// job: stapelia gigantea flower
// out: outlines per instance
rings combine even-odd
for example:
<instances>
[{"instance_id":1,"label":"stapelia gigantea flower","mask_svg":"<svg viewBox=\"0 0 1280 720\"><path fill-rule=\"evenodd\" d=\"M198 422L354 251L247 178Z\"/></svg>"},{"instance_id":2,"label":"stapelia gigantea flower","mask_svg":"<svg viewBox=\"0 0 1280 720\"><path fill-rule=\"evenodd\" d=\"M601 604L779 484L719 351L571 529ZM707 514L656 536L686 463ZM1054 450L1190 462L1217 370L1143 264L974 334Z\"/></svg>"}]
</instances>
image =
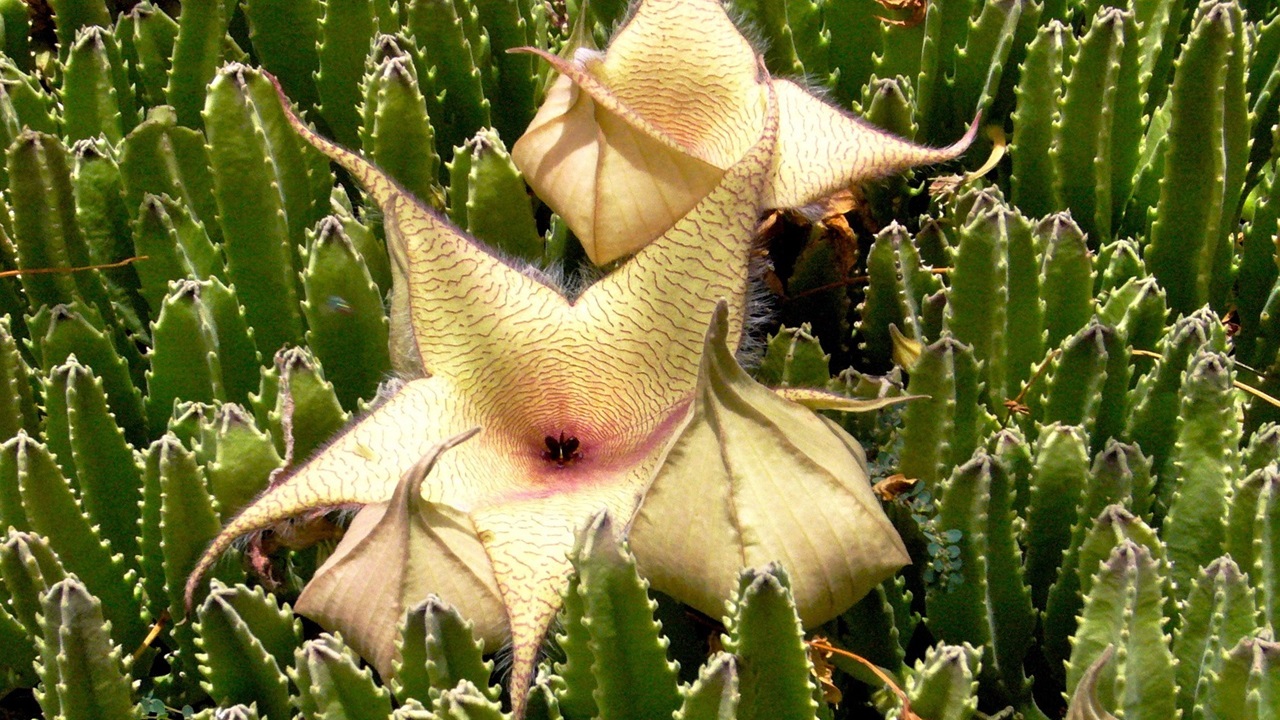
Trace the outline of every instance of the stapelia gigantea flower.
<instances>
[{"instance_id":1,"label":"stapelia gigantea flower","mask_svg":"<svg viewBox=\"0 0 1280 720\"><path fill-rule=\"evenodd\" d=\"M628 527L633 551L656 587L717 616L740 568L779 559L787 565L802 618L811 625L840 613L908 560L902 544L869 488L863 453L853 438L808 408L755 383L732 358L743 330L749 258L764 182L776 143L776 122L767 122L756 142L709 193L657 240L572 300L498 258L416 201L371 164L319 137L292 118L297 131L353 174L383 211L392 254L402 262L408 322L425 377L410 382L233 519L202 558L187 585L188 605L203 574L235 538L315 508L363 504L340 545L303 591L297 609L346 639L385 676L394 672L396 624L404 612L432 592L460 609L491 648L512 641L512 693L519 718L540 642L557 610L571 570L567 557L581 528L603 509ZM811 394L806 403L841 403Z\"/></svg>"},{"instance_id":2,"label":"stapelia gigantea flower","mask_svg":"<svg viewBox=\"0 0 1280 720\"><path fill-rule=\"evenodd\" d=\"M528 129L513 147L511 156L539 197L563 217L597 265L633 253L661 234L699 202L758 139L765 122L761 99L771 89L778 101L779 142L762 196L763 208L794 208L807 205L859 182L957 156L969 146L978 125L950 148L935 149L914 145L829 106L793 82L761 75L756 53L727 16L719 0L641 0L633 16L615 36L604 53L580 48L570 61L536 49L560 74Z\"/></svg>"}]
</instances>

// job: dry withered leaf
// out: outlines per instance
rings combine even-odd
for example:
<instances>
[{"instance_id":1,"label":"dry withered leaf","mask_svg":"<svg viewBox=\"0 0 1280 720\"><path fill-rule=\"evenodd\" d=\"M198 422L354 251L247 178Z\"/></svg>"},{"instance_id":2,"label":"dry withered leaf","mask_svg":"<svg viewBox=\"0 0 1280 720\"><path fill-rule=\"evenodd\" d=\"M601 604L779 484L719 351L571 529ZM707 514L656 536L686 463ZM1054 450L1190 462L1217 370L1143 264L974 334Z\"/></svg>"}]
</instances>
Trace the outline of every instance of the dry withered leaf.
<instances>
[{"instance_id":1,"label":"dry withered leaf","mask_svg":"<svg viewBox=\"0 0 1280 720\"><path fill-rule=\"evenodd\" d=\"M911 490L918 482L918 478L908 478L900 472L887 477L873 485L873 490L882 501L888 502Z\"/></svg>"}]
</instances>

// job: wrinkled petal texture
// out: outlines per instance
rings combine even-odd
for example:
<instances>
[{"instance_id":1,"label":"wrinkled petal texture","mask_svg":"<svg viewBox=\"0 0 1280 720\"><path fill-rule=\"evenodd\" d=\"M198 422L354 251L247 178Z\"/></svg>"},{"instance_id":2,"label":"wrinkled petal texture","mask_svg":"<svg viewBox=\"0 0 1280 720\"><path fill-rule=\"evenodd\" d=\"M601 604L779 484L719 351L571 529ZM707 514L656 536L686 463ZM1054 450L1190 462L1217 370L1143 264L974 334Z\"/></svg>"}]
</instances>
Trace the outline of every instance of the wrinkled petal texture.
<instances>
[{"instance_id":1,"label":"wrinkled petal texture","mask_svg":"<svg viewBox=\"0 0 1280 720\"><path fill-rule=\"evenodd\" d=\"M314 509L384 502L388 500L403 475L438 443L479 423L473 408L454 392L453 386L441 377L409 382L399 392L339 436L309 462L272 486L224 527L194 569L185 588L189 602L202 575L237 538ZM492 490L492 476L479 476L476 483L464 483L459 479L474 475L466 470L473 467L489 467L491 463L475 455L485 444L483 437L458 452L449 453L444 461L450 476L459 480L439 485L434 494L462 505ZM431 418L430 422L405 423L405 418Z\"/></svg>"},{"instance_id":2,"label":"wrinkled petal texture","mask_svg":"<svg viewBox=\"0 0 1280 720\"><path fill-rule=\"evenodd\" d=\"M963 137L952 145L944 148L931 148L914 144L830 106L791 81L775 79L772 83L778 99L779 115L779 144L775 154L772 181L766 190L765 205L772 208L788 208L806 205L857 183L886 176L918 166L946 161L957 157L967 149L976 135L979 124L975 121Z\"/></svg>"},{"instance_id":3,"label":"wrinkled petal texture","mask_svg":"<svg viewBox=\"0 0 1280 720\"><path fill-rule=\"evenodd\" d=\"M728 168L753 145L765 123L761 97L760 69L754 49L741 34L716 0L645 0L609 44L603 61L585 67L606 87L617 102L653 126L667 139L690 155L716 167Z\"/></svg>"},{"instance_id":4,"label":"wrinkled petal texture","mask_svg":"<svg viewBox=\"0 0 1280 720\"><path fill-rule=\"evenodd\" d=\"M716 187L724 173L724 167L699 159L666 135L662 129L648 124L645 117L621 102L590 73L555 56L539 52L562 72L528 131L512 148L512 157L536 191L558 211L577 236L591 260L599 266L635 252L653 241ZM573 98L562 113L561 95ZM754 105L760 106L758 89Z\"/></svg>"},{"instance_id":5,"label":"wrinkled petal texture","mask_svg":"<svg viewBox=\"0 0 1280 720\"><path fill-rule=\"evenodd\" d=\"M709 332L691 418L676 439L630 526L630 541L641 571L657 588L713 616L721 613L742 567L761 567L776 560L788 569L799 614L806 627L820 624L842 612L909 561L908 554L870 487L862 448L834 423L754 382L736 363L725 341L727 330L724 312L718 312Z\"/></svg>"}]
</instances>

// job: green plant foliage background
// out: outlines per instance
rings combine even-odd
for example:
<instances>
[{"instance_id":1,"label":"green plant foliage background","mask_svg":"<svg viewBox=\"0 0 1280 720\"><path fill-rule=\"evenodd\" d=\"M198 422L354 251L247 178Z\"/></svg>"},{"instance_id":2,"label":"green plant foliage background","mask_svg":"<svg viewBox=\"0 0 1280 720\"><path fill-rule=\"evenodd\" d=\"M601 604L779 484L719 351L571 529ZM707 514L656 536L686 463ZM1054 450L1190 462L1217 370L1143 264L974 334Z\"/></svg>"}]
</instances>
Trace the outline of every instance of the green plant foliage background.
<instances>
[{"instance_id":1,"label":"green plant foliage background","mask_svg":"<svg viewBox=\"0 0 1280 720\"><path fill-rule=\"evenodd\" d=\"M1280 14L1270 0L936 0L886 8L873 0L734 0L734 16L755 31L772 74L804 78L836 104L918 143L951 143L979 111L991 133L964 163L1009 143L996 169L981 177L892 177L860 189L853 212L820 219L774 217L764 278L774 319L756 374L766 384L826 388L858 397L928 396L878 415L841 418L868 449L875 478L916 480L885 503L916 561L837 620L811 632L872 661L903 687L918 717L941 720L1012 710L1028 717L1200 718L1280 718L1280 408L1265 395L1280 396L1280 177ZM403 618L398 676L384 685L341 641L294 616L288 604L335 543L332 516L258 539L222 562L194 617L183 623L181 586L204 546L287 463L300 461L373 401L392 369L385 301L392 281L381 224L356 190L288 129L267 69L319 131L363 153L465 230L524 262L576 272L583 254L560 220L528 193L506 151L528 124L548 83L546 66L510 47L563 48L576 21L602 47L628 8L610 0L187 0L181 3L0 0L0 528L0 684L13 717L501 718L495 648L480 648L457 612L431 599ZM529 705L533 718L833 718L905 715L897 697L860 663L807 654L782 567L747 570L725 618L699 618L669 599L650 597L630 555L594 525L575 550L576 575ZM825 689L811 657L836 669Z\"/></svg>"}]
</instances>

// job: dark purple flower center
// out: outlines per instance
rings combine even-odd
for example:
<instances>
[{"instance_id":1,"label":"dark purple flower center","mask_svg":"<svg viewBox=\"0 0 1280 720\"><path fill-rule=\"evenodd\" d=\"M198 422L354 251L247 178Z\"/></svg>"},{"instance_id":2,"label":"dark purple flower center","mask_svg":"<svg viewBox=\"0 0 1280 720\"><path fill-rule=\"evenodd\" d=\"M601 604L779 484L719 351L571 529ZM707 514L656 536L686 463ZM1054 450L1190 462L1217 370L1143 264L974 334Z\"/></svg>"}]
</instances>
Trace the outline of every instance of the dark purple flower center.
<instances>
[{"instance_id":1,"label":"dark purple flower center","mask_svg":"<svg viewBox=\"0 0 1280 720\"><path fill-rule=\"evenodd\" d=\"M580 443L577 437L565 434L562 430L557 438L549 435L544 438L546 449L543 453L543 459L549 462L553 462L562 467L574 461L581 459L582 454L579 450Z\"/></svg>"}]
</instances>

